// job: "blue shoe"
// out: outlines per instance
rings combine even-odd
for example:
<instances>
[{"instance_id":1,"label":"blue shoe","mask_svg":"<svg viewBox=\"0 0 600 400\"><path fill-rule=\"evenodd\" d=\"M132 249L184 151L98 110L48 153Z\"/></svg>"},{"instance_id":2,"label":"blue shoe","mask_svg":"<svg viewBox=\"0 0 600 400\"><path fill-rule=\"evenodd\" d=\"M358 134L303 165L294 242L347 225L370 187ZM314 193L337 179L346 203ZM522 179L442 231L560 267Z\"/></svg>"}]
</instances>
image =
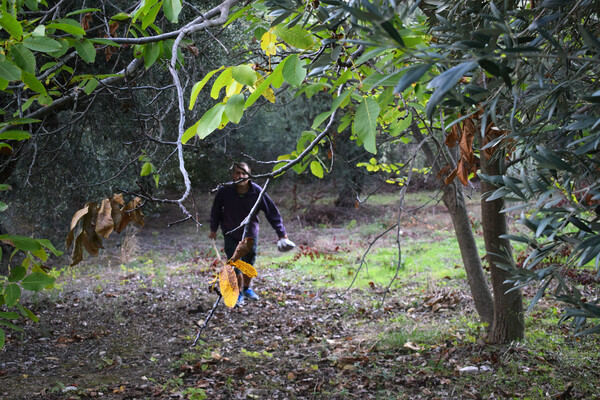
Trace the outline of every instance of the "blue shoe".
<instances>
[{"instance_id":1,"label":"blue shoe","mask_svg":"<svg viewBox=\"0 0 600 400\"><path fill-rule=\"evenodd\" d=\"M243 307L241 306L245 305L244 295L241 292L238 297L238 299L236 303L235 307Z\"/></svg>"},{"instance_id":2,"label":"blue shoe","mask_svg":"<svg viewBox=\"0 0 600 400\"><path fill-rule=\"evenodd\" d=\"M250 288L247 288L249 289L243 291L243 296L253 301L255 301L259 300L259 296Z\"/></svg>"}]
</instances>

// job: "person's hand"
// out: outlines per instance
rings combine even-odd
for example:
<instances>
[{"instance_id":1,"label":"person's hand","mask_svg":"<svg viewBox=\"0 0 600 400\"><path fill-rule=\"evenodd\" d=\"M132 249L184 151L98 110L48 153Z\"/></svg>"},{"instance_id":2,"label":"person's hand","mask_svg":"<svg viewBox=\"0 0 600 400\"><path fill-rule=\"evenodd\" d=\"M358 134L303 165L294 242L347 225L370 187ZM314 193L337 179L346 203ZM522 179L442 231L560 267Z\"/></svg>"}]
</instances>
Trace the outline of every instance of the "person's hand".
<instances>
[{"instance_id":1,"label":"person's hand","mask_svg":"<svg viewBox=\"0 0 600 400\"><path fill-rule=\"evenodd\" d=\"M277 247L280 252L286 252L292 250L296 245L290 240L286 237L280 238L277 243Z\"/></svg>"},{"instance_id":2,"label":"person's hand","mask_svg":"<svg viewBox=\"0 0 600 400\"><path fill-rule=\"evenodd\" d=\"M212 240L216 239L217 235L217 232L213 231L212 230L209 234L209 239L214 239Z\"/></svg>"}]
</instances>

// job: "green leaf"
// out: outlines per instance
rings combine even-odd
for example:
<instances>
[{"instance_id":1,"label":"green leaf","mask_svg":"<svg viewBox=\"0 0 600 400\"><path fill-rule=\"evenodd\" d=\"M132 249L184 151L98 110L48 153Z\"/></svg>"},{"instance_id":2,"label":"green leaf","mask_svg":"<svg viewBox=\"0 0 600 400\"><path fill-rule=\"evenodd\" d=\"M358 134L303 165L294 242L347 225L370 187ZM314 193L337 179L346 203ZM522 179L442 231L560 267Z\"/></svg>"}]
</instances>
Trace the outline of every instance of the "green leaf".
<instances>
[{"instance_id":1,"label":"green leaf","mask_svg":"<svg viewBox=\"0 0 600 400\"><path fill-rule=\"evenodd\" d=\"M64 253L63 252L56 249L48 239L37 239L38 243L44 247L52 252L57 257L62 255Z\"/></svg>"},{"instance_id":2,"label":"green leaf","mask_svg":"<svg viewBox=\"0 0 600 400\"><path fill-rule=\"evenodd\" d=\"M74 46L77 52L82 59L87 63L94 63L96 55L96 50L93 44L90 40L84 39L74 40Z\"/></svg>"},{"instance_id":3,"label":"green leaf","mask_svg":"<svg viewBox=\"0 0 600 400\"><path fill-rule=\"evenodd\" d=\"M326 119L330 117L333 112L333 110L329 110L331 111L327 111L320 114L316 117L311 127L311 129L318 129L318 128Z\"/></svg>"},{"instance_id":4,"label":"green leaf","mask_svg":"<svg viewBox=\"0 0 600 400\"><path fill-rule=\"evenodd\" d=\"M304 29L300 26L295 26L289 29L285 28L283 25L279 25L273 30L276 35L290 45L299 49L307 49L313 46L315 42L312 35L309 31Z\"/></svg>"},{"instance_id":5,"label":"green leaf","mask_svg":"<svg viewBox=\"0 0 600 400\"><path fill-rule=\"evenodd\" d=\"M161 54L163 49L161 42L155 42L144 45L144 60L145 68L147 69L154 64Z\"/></svg>"},{"instance_id":6,"label":"green leaf","mask_svg":"<svg viewBox=\"0 0 600 400\"><path fill-rule=\"evenodd\" d=\"M220 95L220 91L223 87L227 86L232 83L233 78L232 73L232 67L228 67L219 75L213 84L211 91L211 97L214 99L218 99L219 95Z\"/></svg>"},{"instance_id":7,"label":"green leaf","mask_svg":"<svg viewBox=\"0 0 600 400\"><path fill-rule=\"evenodd\" d=\"M39 322L39 317L37 316L30 310L19 303L17 303L17 307L23 316L28 318L34 322Z\"/></svg>"},{"instance_id":8,"label":"green leaf","mask_svg":"<svg viewBox=\"0 0 600 400\"><path fill-rule=\"evenodd\" d=\"M96 8L87 8L85 9L78 10L71 12L67 13L66 16L67 17L84 13L88 13L99 12L103 10Z\"/></svg>"},{"instance_id":9,"label":"green leaf","mask_svg":"<svg viewBox=\"0 0 600 400\"><path fill-rule=\"evenodd\" d=\"M5 334L4 330L0 328L0 350L2 349L5 343Z\"/></svg>"},{"instance_id":10,"label":"green leaf","mask_svg":"<svg viewBox=\"0 0 600 400\"><path fill-rule=\"evenodd\" d=\"M307 74L307 70L303 67L307 64L305 61L300 60L297 54L293 54L286 58L284 66L282 72L283 77L291 86L296 87L300 86L303 82Z\"/></svg>"},{"instance_id":11,"label":"green leaf","mask_svg":"<svg viewBox=\"0 0 600 400\"><path fill-rule=\"evenodd\" d=\"M6 321L0 320L0 325L6 326L14 330L22 332L23 330L22 328L12 323Z\"/></svg>"},{"instance_id":12,"label":"green leaf","mask_svg":"<svg viewBox=\"0 0 600 400\"><path fill-rule=\"evenodd\" d=\"M0 26L10 34L14 38L17 40L21 40L23 35L23 29L21 25L18 20L13 17L10 13L6 12L2 12L2 14L0 17Z\"/></svg>"},{"instance_id":13,"label":"green leaf","mask_svg":"<svg viewBox=\"0 0 600 400\"><path fill-rule=\"evenodd\" d=\"M12 307L17 304L17 303L21 296L21 291L19 285L15 284L16 283L12 283L7 285L4 289L4 296L5 302L8 307ZM18 319L18 314L16 314Z\"/></svg>"},{"instance_id":14,"label":"green leaf","mask_svg":"<svg viewBox=\"0 0 600 400\"><path fill-rule=\"evenodd\" d=\"M153 172L154 168L153 164L149 162L147 162L143 164L140 174L140 176L147 176L151 174Z\"/></svg>"},{"instance_id":15,"label":"green leaf","mask_svg":"<svg viewBox=\"0 0 600 400\"><path fill-rule=\"evenodd\" d=\"M33 252L38 251L41 247L40 243L36 240L25 236L17 235L0 235L0 241L11 245L20 250L25 251Z\"/></svg>"},{"instance_id":16,"label":"green leaf","mask_svg":"<svg viewBox=\"0 0 600 400\"><path fill-rule=\"evenodd\" d=\"M4 79L8 81L15 81L20 80L21 74L21 70L14 64L7 60L2 60L4 61L0 61L0 78Z\"/></svg>"},{"instance_id":17,"label":"green leaf","mask_svg":"<svg viewBox=\"0 0 600 400\"><path fill-rule=\"evenodd\" d=\"M419 64L407 68L405 73L401 77L395 87L394 92L395 94L404 92L409 86L416 82L431 68L432 64Z\"/></svg>"},{"instance_id":18,"label":"green leaf","mask_svg":"<svg viewBox=\"0 0 600 400\"><path fill-rule=\"evenodd\" d=\"M324 175L323 167L319 161L313 160L310 164L310 169L312 174L317 177L322 179Z\"/></svg>"},{"instance_id":19,"label":"green leaf","mask_svg":"<svg viewBox=\"0 0 600 400\"><path fill-rule=\"evenodd\" d=\"M193 87L191 92L189 109L192 110L195 104L197 97L202 89L210 78L216 73L220 71L226 67L223 66L218 69L211 71L199 82L195 83Z\"/></svg>"},{"instance_id":20,"label":"green leaf","mask_svg":"<svg viewBox=\"0 0 600 400\"><path fill-rule=\"evenodd\" d=\"M163 10L165 15L167 19L173 23L178 23L178 16L182 9L182 5L181 0L164 0L163 6Z\"/></svg>"},{"instance_id":21,"label":"green leaf","mask_svg":"<svg viewBox=\"0 0 600 400\"><path fill-rule=\"evenodd\" d=\"M31 51L23 45L19 43L12 46L9 53L12 57L16 65L22 70L27 72L31 74L35 74L36 65L36 61L35 57Z\"/></svg>"},{"instance_id":22,"label":"green leaf","mask_svg":"<svg viewBox=\"0 0 600 400\"><path fill-rule=\"evenodd\" d=\"M152 24L153 24L163 3L164 2L160 1L152 7L144 17L143 16L142 23L142 29L145 29Z\"/></svg>"},{"instance_id":23,"label":"green leaf","mask_svg":"<svg viewBox=\"0 0 600 400\"><path fill-rule=\"evenodd\" d=\"M427 86L428 89L437 88L431 96L427 104L427 118L431 119L434 109L444 98L448 91L450 91L464 75L476 67L479 63L473 61L460 64L450 69L435 77Z\"/></svg>"},{"instance_id":24,"label":"green leaf","mask_svg":"<svg viewBox=\"0 0 600 400\"><path fill-rule=\"evenodd\" d=\"M0 133L0 140L19 140L17 141L27 140L31 138L31 134L29 132L22 130L7 130L5 131Z\"/></svg>"},{"instance_id":25,"label":"green leaf","mask_svg":"<svg viewBox=\"0 0 600 400\"><path fill-rule=\"evenodd\" d=\"M15 320L20 319L20 315L18 313L14 312L0 312L0 318L6 319L9 320Z\"/></svg>"},{"instance_id":26,"label":"green leaf","mask_svg":"<svg viewBox=\"0 0 600 400\"><path fill-rule=\"evenodd\" d=\"M230 121L234 123L239 123L243 115L244 111L245 97L241 94L235 94L228 99L225 108L225 113Z\"/></svg>"},{"instance_id":27,"label":"green leaf","mask_svg":"<svg viewBox=\"0 0 600 400\"><path fill-rule=\"evenodd\" d=\"M222 118L225 107L224 103L219 103L207 111L201 118L197 127L196 133L200 139L204 139L211 133L218 128L221 123Z\"/></svg>"},{"instance_id":28,"label":"green leaf","mask_svg":"<svg viewBox=\"0 0 600 400\"><path fill-rule=\"evenodd\" d=\"M376 134L377 118L381 110L376 101L368 97L363 100L356 112L353 127L358 137L363 143L364 148L375 155L377 153L376 142Z\"/></svg>"},{"instance_id":29,"label":"green leaf","mask_svg":"<svg viewBox=\"0 0 600 400\"><path fill-rule=\"evenodd\" d=\"M64 20L64 22L54 23L49 24L46 26L46 30L53 29L57 29L73 35L78 36L85 35L85 31L76 20L74 25L70 20L66 21L67 19Z\"/></svg>"},{"instance_id":30,"label":"green leaf","mask_svg":"<svg viewBox=\"0 0 600 400\"><path fill-rule=\"evenodd\" d=\"M44 273L36 271L32 273L23 279L22 284L23 288L31 291L38 292L54 284L55 279L49 276Z\"/></svg>"},{"instance_id":31,"label":"green leaf","mask_svg":"<svg viewBox=\"0 0 600 400\"><path fill-rule=\"evenodd\" d=\"M197 130L200 123L200 120L194 124L187 129L185 131L181 139L182 144L184 144L196 135Z\"/></svg>"},{"instance_id":32,"label":"green leaf","mask_svg":"<svg viewBox=\"0 0 600 400\"><path fill-rule=\"evenodd\" d=\"M21 266L15 266L10 269L10 274L8 278L8 282L17 282L21 280L25 277L27 273L27 269L25 267Z\"/></svg>"},{"instance_id":33,"label":"green leaf","mask_svg":"<svg viewBox=\"0 0 600 400\"><path fill-rule=\"evenodd\" d=\"M249 65L240 65L232 68L232 73L233 79L235 79L238 83L249 86L253 86L257 79L257 75L256 71L252 69Z\"/></svg>"},{"instance_id":34,"label":"green leaf","mask_svg":"<svg viewBox=\"0 0 600 400\"><path fill-rule=\"evenodd\" d=\"M21 76L21 78L24 84L30 89L38 93L42 94L46 93L46 90L43 84L32 74L23 70Z\"/></svg>"},{"instance_id":35,"label":"green leaf","mask_svg":"<svg viewBox=\"0 0 600 400\"><path fill-rule=\"evenodd\" d=\"M42 36L30 36L23 41L23 45L29 49L35 51L43 52L48 53L54 52L62 49L62 45L57 41L48 37Z\"/></svg>"},{"instance_id":36,"label":"green leaf","mask_svg":"<svg viewBox=\"0 0 600 400\"><path fill-rule=\"evenodd\" d=\"M280 63L273 71L269 76L265 78L255 91L250 95L246 101L245 106L246 109L250 107L262 94L266 90L267 90L273 81L282 77L282 70L285 63Z\"/></svg>"},{"instance_id":37,"label":"green leaf","mask_svg":"<svg viewBox=\"0 0 600 400\"><path fill-rule=\"evenodd\" d=\"M98 86L99 82L97 79L93 78L88 80L84 88L84 92L88 95L90 95L95 89Z\"/></svg>"},{"instance_id":38,"label":"green leaf","mask_svg":"<svg viewBox=\"0 0 600 400\"><path fill-rule=\"evenodd\" d=\"M391 20L389 20L382 23L381 26L390 37L391 38L398 43L398 45L402 48L406 47L406 46L401 36L397 30L395 28Z\"/></svg>"},{"instance_id":39,"label":"green leaf","mask_svg":"<svg viewBox=\"0 0 600 400\"><path fill-rule=\"evenodd\" d=\"M0 212L3 212L7 210L9 206L5 203L1 201L0 202ZM9 146L4 143L0 143L0 149L8 146L10 149L10 146ZM0 253L0 259L1 257L1 251ZM4 145L6 146L1 146Z\"/></svg>"}]
</instances>

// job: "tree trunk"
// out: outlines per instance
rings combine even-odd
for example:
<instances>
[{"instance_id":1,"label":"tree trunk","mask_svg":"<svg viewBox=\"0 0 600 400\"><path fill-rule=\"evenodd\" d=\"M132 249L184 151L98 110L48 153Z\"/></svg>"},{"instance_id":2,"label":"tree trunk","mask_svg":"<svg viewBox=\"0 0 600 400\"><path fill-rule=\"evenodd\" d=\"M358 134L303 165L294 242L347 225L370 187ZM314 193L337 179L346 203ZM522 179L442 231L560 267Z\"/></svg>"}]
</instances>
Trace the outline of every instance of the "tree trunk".
<instances>
[{"instance_id":1,"label":"tree trunk","mask_svg":"<svg viewBox=\"0 0 600 400\"><path fill-rule=\"evenodd\" d=\"M439 180L439 185L443 193L442 200L447 208L452 220L466 273L468 282L476 309L482 321L491 325L494 317L493 298L486 279L468 215L464 198L461 188L454 182L447 186L443 181ZM437 176L440 169L439 161L417 125L413 124L411 128L414 137L421 145L428 162L432 167L433 176Z\"/></svg>"},{"instance_id":2,"label":"tree trunk","mask_svg":"<svg viewBox=\"0 0 600 400\"><path fill-rule=\"evenodd\" d=\"M499 257L491 254L504 254L512 259L512 247L509 240L499 237L508 233L508 226L506 215L501 212L504 205L503 199L498 199L491 201L486 201L485 194L498 188L493 185L483 181L481 187L482 197L481 201L482 221L482 226L487 256L490 266L494 299L494 319L488 339L493 343L504 343L524 338L524 326L522 293L520 289L506 293L513 286L504 283L509 276L508 272L496 266L496 262L500 261ZM489 160L482 150L481 155L481 171L487 175L500 175L501 171L499 163L500 155Z\"/></svg>"}]
</instances>

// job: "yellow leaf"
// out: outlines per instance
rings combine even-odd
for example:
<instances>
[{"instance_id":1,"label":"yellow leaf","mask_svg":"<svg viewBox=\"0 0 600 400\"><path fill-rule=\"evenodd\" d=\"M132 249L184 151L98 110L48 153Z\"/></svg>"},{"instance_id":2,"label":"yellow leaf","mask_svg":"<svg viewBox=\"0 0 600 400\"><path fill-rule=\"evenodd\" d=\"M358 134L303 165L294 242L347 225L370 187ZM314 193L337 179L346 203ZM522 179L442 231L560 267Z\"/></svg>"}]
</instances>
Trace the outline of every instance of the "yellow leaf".
<instances>
[{"instance_id":1,"label":"yellow leaf","mask_svg":"<svg viewBox=\"0 0 600 400\"><path fill-rule=\"evenodd\" d=\"M239 289L236 275L231 265L224 265L219 274L219 280L221 293L223 297L225 305L230 308L233 308L236 304L238 299L239 293Z\"/></svg>"},{"instance_id":2,"label":"yellow leaf","mask_svg":"<svg viewBox=\"0 0 600 400\"><path fill-rule=\"evenodd\" d=\"M273 89L269 87L261 95L268 99L271 103L275 103L276 100L275 95Z\"/></svg>"},{"instance_id":3,"label":"yellow leaf","mask_svg":"<svg viewBox=\"0 0 600 400\"><path fill-rule=\"evenodd\" d=\"M236 94L240 93L243 87L243 85L234 80L233 82L226 87L226 97L227 99Z\"/></svg>"},{"instance_id":4,"label":"yellow leaf","mask_svg":"<svg viewBox=\"0 0 600 400\"><path fill-rule=\"evenodd\" d=\"M261 49L265 52L267 56L276 55L277 51L277 44L276 46L277 37L275 34L270 31L266 32L265 32L261 38Z\"/></svg>"},{"instance_id":5,"label":"yellow leaf","mask_svg":"<svg viewBox=\"0 0 600 400\"><path fill-rule=\"evenodd\" d=\"M257 272L255 268L252 265L241 260L237 260L233 262L230 259L229 263L232 263L232 265L238 268L242 273L251 278L253 278L257 276Z\"/></svg>"}]
</instances>

